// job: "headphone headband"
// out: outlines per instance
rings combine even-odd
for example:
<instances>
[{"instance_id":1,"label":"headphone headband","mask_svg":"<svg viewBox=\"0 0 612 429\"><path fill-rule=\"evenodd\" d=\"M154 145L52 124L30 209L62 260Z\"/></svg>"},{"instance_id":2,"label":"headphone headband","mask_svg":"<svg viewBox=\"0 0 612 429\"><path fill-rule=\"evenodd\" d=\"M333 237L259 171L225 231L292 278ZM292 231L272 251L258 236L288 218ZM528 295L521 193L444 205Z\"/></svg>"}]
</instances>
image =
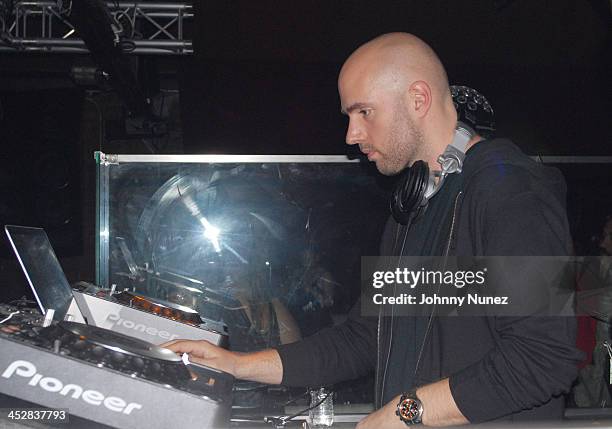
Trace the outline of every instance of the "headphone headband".
<instances>
[{"instance_id":1,"label":"headphone headband","mask_svg":"<svg viewBox=\"0 0 612 429\"><path fill-rule=\"evenodd\" d=\"M458 122L451 144L447 146L443 154L440 155L437 160L441 167L441 176L442 178L449 174L461 172L467 146L468 143L475 134L474 130L463 123Z\"/></svg>"}]
</instances>

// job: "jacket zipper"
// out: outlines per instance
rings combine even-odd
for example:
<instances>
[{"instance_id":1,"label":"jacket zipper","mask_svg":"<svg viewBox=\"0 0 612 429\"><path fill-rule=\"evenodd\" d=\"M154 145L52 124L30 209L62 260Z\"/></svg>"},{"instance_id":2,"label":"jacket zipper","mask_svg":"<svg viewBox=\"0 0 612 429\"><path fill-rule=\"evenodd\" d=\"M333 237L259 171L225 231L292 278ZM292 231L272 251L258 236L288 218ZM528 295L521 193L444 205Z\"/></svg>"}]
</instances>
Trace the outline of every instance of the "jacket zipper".
<instances>
[{"instance_id":1,"label":"jacket zipper","mask_svg":"<svg viewBox=\"0 0 612 429\"><path fill-rule=\"evenodd\" d=\"M457 210L459 199L462 194L462 191L459 191L456 197L453 210L453 215L450 229L448 239L447 246L445 254L445 266L448 256L449 256L450 248L452 242L452 238L454 233L454 229L456 220Z\"/></svg>"},{"instance_id":2,"label":"jacket zipper","mask_svg":"<svg viewBox=\"0 0 612 429\"><path fill-rule=\"evenodd\" d=\"M377 326L377 361L375 375L375 409L382 408L382 404L383 396L382 387L380 384L380 345L381 323L382 317L382 307L380 308ZM449 254L455 227L459 199L463 191L459 191L455 199L452 218L444 258L444 265L446 265ZM416 376L420 362L421 357L433 317L431 317L427 326L422 345L415 369L415 376Z\"/></svg>"}]
</instances>

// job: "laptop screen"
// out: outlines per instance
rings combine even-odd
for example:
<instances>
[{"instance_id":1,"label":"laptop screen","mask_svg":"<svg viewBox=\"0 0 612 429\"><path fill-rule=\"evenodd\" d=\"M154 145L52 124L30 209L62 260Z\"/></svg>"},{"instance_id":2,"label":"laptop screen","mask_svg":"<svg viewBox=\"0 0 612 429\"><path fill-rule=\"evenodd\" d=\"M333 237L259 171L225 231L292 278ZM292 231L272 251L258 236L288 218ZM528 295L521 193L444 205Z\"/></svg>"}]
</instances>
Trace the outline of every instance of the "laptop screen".
<instances>
[{"instance_id":1,"label":"laptop screen","mask_svg":"<svg viewBox=\"0 0 612 429\"><path fill-rule=\"evenodd\" d=\"M55 309L54 320L63 320L73 297L70 287L63 270L53 250L47 235L44 230L40 228L6 225L5 230L14 251L28 281L38 304L44 314L50 309Z\"/></svg>"}]
</instances>

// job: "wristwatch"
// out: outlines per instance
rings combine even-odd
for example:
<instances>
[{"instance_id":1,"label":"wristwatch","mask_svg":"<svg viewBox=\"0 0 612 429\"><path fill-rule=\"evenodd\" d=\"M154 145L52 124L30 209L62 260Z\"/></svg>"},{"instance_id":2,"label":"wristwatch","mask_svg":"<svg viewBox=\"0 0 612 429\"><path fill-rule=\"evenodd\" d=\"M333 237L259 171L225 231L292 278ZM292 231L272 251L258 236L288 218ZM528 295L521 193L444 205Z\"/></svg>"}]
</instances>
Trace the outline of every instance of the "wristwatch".
<instances>
[{"instance_id":1,"label":"wristwatch","mask_svg":"<svg viewBox=\"0 0 612 429\"><path fill-rule=\"evenodd\" d=\"M396 414L406 425L412 425L421 423L423 412L423 406L421 401L417 398L416 391L414 391L402 394L397 405Z\"/></svg>"}]
</instances>

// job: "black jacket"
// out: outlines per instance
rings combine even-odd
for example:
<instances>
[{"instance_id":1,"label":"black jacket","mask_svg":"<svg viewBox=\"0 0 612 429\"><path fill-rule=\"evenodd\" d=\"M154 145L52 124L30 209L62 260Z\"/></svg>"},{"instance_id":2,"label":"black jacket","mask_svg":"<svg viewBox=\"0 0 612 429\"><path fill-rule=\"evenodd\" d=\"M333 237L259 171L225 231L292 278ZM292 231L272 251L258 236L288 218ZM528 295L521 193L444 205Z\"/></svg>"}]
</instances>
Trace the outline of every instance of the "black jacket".
<instances>
[{"instance_id":1,"label":"black jacket","mask_svg":"<svg viewBox=\"0 0 612 429\"><path fill-rule=\"evenodd\" d=\"M297 386L315 386L355 378L376 370L377 407L403 391L448 377L454 399L464 416L472 423L506 417L519 420L561 418L563 410L563 393L568 391L576 376L581 354L575 347L575 320L570 317L451 317L433 318L425 343L406 338L406 349L423 348L423 355L415 378L411 380L388 380L382 392L382 364L389 349L391 320L361 317L358 303L345 323L318 333L298 343L277 347L284 367L283 384ZM510 141L497 139L478 143L467 152L462 174L451 175L439 193L432 199L424 216L409 229L406 255L543 256L570 255L571 241L565 210L565 184L558 170L539 165L527 157ZM381 246L381 255L392 255L403 230L391 219L386 227ZM394 353L389 364L397 374L407 374L414 365L414 353ZM403 341L394 335L394 348ZM401 361L393 360L393 356L403 356Z\"/></svg>"}]
</instances>

